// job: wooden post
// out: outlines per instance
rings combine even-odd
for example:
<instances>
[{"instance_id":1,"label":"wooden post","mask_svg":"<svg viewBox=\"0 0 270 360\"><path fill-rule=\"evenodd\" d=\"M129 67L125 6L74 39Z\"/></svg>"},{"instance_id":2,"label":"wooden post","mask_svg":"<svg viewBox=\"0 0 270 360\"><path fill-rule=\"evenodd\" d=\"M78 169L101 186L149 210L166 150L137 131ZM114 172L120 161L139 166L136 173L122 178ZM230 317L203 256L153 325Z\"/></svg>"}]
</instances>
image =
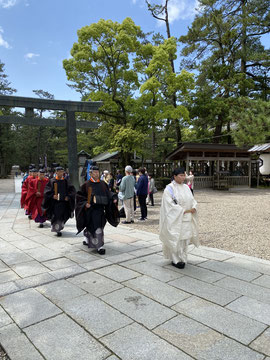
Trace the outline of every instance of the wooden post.
<instances>
[{"instance_id":1,"label":"wooden post","mask_svg":"<svg viewBox=\"0 0 270 360\"><path fill-rule=\"evenodd\" d=\"M189 174L189 152L187 153L186 164L186 173Z\"/></svg>"},{"instance_id":2,"label":"wooden post","mask_svg":"<svg viewBox=\"0 0 270 360\"><path fill-rule=\"evenodd\" d=\"M79 189L78 169L77 148L77 136L76 129L75 112L73 111L66 111L66 129L67 133L68 153L68 164L70 180L77 190Z\"/></svg>"},{"instance_id":3,"label":"wooden post","mask_svg":"<svg viewBox=\"0 0 270 360\"><path fill-rule=\"evenodd\" d=\"M248 163L249 165L249 186L251 189L251 161L250 159Z\"/></svg>"}]
</instances>

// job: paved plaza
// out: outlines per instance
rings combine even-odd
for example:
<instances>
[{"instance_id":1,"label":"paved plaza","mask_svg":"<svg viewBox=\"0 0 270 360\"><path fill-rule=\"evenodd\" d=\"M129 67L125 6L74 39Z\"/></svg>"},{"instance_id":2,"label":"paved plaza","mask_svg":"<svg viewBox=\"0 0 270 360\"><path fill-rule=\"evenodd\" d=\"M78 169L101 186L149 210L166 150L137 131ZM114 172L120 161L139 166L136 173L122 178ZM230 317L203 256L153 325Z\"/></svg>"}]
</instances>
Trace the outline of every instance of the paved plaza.
<instances>
[{"instance_id":1,"label":"paved plaza","mask_svg":"<svg viewBox=\"0 0 270 360\"><path fill-rule=\"evenodd\" d=\"M107 225L105 231L106 255L102 256L92 252L82 245L83 236L76 234L75 222L72 218L66 225L61 238L56 237L50 230L49 223L42 230L32 221L28 220L20 206L20 179L15 184L16 192L0 191L0 343L11 360L106 360L168 360L202 359L207 360L270 360L270 261L263 260L207 247L190 248L188 265L182 270L173 267L162 257L160 240L156 234L121 225L117 229Z\"/></svg>"}]
</instances>

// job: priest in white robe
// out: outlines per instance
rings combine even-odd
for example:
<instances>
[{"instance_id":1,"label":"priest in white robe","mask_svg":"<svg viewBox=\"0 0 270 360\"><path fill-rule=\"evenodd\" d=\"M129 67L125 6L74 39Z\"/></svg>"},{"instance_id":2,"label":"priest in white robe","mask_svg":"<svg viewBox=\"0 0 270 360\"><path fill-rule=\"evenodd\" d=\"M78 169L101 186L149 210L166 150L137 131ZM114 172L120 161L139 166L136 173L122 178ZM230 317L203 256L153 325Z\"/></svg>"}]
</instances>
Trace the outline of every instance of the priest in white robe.
<instances>
[{"instance_id":1,"label":"priest in white robe","mask_svg":"<svg viewBox=\"0 0 270 360\"><path fill-rule=\"evenodd\" d=\"M185 168L179 168L174 170L173 175L173 181L168 185L166 187L163 194L160 212L160 239L163 244L163 253L165 258L171 260L173 266L183 269L187 262L187 257L188 245L192 243L196 246L199 246L198 234L197 207L197 203L195 200L189 187L184 183L185 179Z\"/></svg>"}]
</instances>

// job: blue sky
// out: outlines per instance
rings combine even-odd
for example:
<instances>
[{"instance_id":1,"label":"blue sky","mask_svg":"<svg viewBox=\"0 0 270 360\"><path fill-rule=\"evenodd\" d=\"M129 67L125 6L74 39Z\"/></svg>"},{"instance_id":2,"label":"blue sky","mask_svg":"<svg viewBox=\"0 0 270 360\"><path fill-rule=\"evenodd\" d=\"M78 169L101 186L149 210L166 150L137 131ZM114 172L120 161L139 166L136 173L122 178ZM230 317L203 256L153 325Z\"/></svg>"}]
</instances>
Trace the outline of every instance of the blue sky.
<instances>
[{"instance_id":1,"label":"blue sky","mask_svg":"<svg viewBox=\"0 0 270 360\"><path fill-rule=\"evenodd\" d=\"M146 7L144 0L0 0L0 59L5 65L5 71L12 86L17 89L16 95L35 97L32 90L41 89L54 94L56 99L71 100L80 100L80 95L66 85L67 79L62 64L63 59L68 58L73 44L77 39L77 30L84 26L96 22L101 18L121 22L127 17L131 17L136 25L140 26L144 32L154 31L165 32L165 27L160 25L157 20L153 19ZM171 35L178 37L186 32L194 17L197 0L170 0ZM163 0L154 0L155 4Z\"/></svg>"}]
</instances>

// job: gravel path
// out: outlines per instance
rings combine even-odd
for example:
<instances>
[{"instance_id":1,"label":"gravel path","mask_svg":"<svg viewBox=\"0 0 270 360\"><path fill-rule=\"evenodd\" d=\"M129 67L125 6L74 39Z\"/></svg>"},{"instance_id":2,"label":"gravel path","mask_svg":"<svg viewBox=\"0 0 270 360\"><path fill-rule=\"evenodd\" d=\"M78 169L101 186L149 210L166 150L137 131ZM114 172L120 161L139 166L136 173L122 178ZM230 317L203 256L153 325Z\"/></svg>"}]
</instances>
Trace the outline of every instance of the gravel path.
<instances>
[{"instance_id":1,"label":"gravel path","mask_svg":"<svg viewBox=\"0 0 270 360\"><path fill-rule=\"evenodd\" d=\"M270 260L270 188L268 189L235 189L228 191L214 191L209 189L199 190L195 192L195 198L198 203L199 225L199 234L202 244L206 246L222 249L259 258ZM148 206L148 219L144 222L136 222L128 226L155 233L159 233L159 212L162 193L158 192L155 196L155 207ZM135 220L141 216L139 208L136 212Z\"/></svg>"}]
</instances>

